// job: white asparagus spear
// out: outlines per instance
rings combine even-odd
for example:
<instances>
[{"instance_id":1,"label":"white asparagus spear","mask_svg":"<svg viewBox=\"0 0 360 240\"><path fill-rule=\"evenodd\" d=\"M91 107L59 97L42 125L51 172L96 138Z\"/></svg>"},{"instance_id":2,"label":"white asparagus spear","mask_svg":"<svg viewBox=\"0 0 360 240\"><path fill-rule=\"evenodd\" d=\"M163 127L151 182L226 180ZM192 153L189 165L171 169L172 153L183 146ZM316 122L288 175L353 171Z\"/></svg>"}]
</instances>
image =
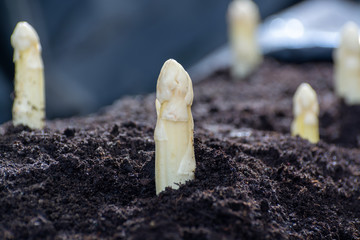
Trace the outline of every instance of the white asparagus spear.
<instances>
[{"instance_id":1,"label":"white asparagus spear","mask_svg":"<svg viewBox=\"0 0 360 240\"><path fill-rule=\"evenodd\" d=\"M344 26L341 32L341 38L339 46L334 52L335 74L335 91L337 95L345 100L348 105L356 105L360 104L360 50L359 33L359 29L357 25L353 22L347 22Z\"/></svg>"},{"instance_id":2,"label":"white asparagus spear","mask_svg":"<svg viewBox=\"0 0 360 240\"><path fill-rule=\"evenodd\" d=\"M11 43L14 49L15 77L15 97L12 110L13 116L13 122L14 126L21 124L25 125L33 129L40 129L44 128L45 112L44 73L43 68L43 62L41 56L41 47L38 35L32 26L25 22L18 22L11 37Z\"/></svg>"},{"instance_id":3,"label":"white asparagus spear","mask_svg":"<svg viewBox=\"0 0 360 240\"><path fill-rule=\"evenodd\" d=\"M294 120L291 127L291 131L293 136L299 135L301 137L313 143L317 143L319 140L319 122L318 118L319 112L319 106L316 93L310 85L306 83L302 83L298 88L293 98L293 108Z\"/></svg>"},{"instance_id":4,"label":"white asparagus spear","mask_svg":"<svg viewBox=\"0 0 360 240\"><path fill-rule=\"evenodd\" d=\"M156 101L157 121L154 135L155 143L155 171L156 191L157 195L167 187L178 188L178 184L194 179L194 173L196 164L195 159L193 141L193 131L194 127L191 109L193 98L192 82L188 74L179 63L172 59L164 63L157 82Z\"/></svg>"},{"instance_id":5,"label":"white asparagus spear","mask_svg":"<svg viewBox=\"0 0 360 240\"><path fill-rule=\"evenodd\" d=\"M262 61L263 57L257 41L257 30L260 19L258 8L254 2L250 0L234 0L229 4L228 11L229 39L233 57L232 74L235 79L242 79L246 77L254 71Z\"/></svg>"}]
</instances>

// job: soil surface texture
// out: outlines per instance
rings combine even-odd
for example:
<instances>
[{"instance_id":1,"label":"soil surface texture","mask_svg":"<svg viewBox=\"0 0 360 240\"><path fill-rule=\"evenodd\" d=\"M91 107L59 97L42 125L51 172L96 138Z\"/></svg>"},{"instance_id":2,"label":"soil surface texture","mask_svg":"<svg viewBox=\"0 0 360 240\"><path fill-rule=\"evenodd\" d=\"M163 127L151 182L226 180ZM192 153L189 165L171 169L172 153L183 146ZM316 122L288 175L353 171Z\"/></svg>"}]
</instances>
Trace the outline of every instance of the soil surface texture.
<instances>
[{"instance_id":1,"label":"soil surface texture","mask_svg":"<svg viewBox=\"0 0 360 240\"><path fill-rule=\"evenodd\" d=\"M156 119L155 94L124 98L92 116L49 121L45 130L31 130L22 126L13 127L10 122L0 126L0 239L198 239L360 239L360 163L358 106L348 107L333 94L332 67L331 63L283 64L267 59L259 70L248 79L236 82L231 80L228 69L218 71L194 86L193 116L195 123L195 149L196 165L195 180L187 182L177 190L168 189L156 197L155 191L154 170L155 162L153 133ZM318 94L320 106L320 142L314 145L298 137L291 137L289 131L292 118L292 96L301 82L309 82Z\"/></svg>"}]
</instances>

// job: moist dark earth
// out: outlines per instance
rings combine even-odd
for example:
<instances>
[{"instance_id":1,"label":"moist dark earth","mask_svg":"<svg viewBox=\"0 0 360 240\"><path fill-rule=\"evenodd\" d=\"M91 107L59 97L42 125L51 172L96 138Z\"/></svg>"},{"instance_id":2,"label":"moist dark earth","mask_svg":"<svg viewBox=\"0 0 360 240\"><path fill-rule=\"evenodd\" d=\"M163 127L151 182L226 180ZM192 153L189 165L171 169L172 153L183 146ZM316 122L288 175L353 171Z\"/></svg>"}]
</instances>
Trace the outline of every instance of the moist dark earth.
<instances>
[{"instance_id":1,"label":"moist dark earth","mask_svg":"<svg viewBox=\"0 0 360 240\"><path fill-rule=\"evenodd\" d=\"M49 121L45 129L33 131L23 126L13 127L10 122L0 126L0 239L360 239L360 190L359 110L356 106L348 107L332 93L332 63L284 64L267 59L257 72L245 81L235 82L231 80L228 69L218 71L194 86L193 116L195 121L195 149L196 165L195 180L187 182L177 190L168 189L159 195L155 194L154 170L155 160L153 135L156 117L154 104L155 94L124 98L92 116ZM320 104L320 142L314 145L298 137L291 137L289 131L292 118L292 97L298 85L303 82L309 82L317 92Z\"/></svg>"}]
</instances>

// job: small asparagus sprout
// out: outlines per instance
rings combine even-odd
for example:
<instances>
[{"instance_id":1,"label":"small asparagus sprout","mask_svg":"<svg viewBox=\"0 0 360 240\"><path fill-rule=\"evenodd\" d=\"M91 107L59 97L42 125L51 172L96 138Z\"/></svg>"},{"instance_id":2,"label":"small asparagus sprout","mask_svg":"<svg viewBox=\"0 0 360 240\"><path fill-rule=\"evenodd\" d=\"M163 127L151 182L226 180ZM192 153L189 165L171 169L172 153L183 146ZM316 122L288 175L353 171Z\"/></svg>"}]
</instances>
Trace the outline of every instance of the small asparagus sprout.
<instances>
[{"instance_id":1,"label":"small asparagus sprout","mask_svg":"<svg viewBox=\"0 0 360 240\"><path fill-rule=\"evenodd\" d=\"M344 26L341 32L341 37L340 44L338 48L334 53L335 71L335 91L338 96L344 98L345 102L350 105L360 104L360 52L359 31L358 26L352 22L347 22Z\"/></svg>"},{"instance_id":2,"label":"small asparagus sprout","mask_svg":"<svg viewBox=\"0 0 360 240\"><path fill-rule=\"evenodd\" d=\"M228 10L229 39L232 50L233 58L232 75L238 79L243 79L253 72L262 61L263 58L259 46L258 46L256 34L259 22L259 10L255 3L250 0L235 0L230 3Z\"/></svg>"},{"instance_id":3,"label":"small asparagus sprout","mask_svg":"<svg viewBox=\"0 0 360 240\"><path fill-rule=\"evenodd\" d=\"M298 135L303 138L313 143L317 143L319 140L319 125L318 120L319 110L319 106L316 93L310 85L306 83L302 83L298 88L293 98L293 113L295 118L292 124L291 129L292 135L294 136Z\"/></svg>"},{"instance_id":4,"label":"small asparagus sprout","mask_svg":"<svg viewBox=\"0 0 360 240\"><path fill-rule=\"evenodd\" d=\"M41 56L41 47L38 35L32 26L25 22L18 22L11 37L11 43L14 49L14 56L13 60L15 64L15 97L12 110L13 116L13 123L15 126L21 124L25 125L33 129L42 129L45 125L44 121L45 115L45 103L43 62Z\"/></svg>"},{"instance_id":5,"label":"small asparagus sprout","mask_svg":"<svg viewBox=\"0 0 360 240\"><path fill-rule=\"evenodd\" d=\"M171 58L165 62L162 68L157 82L156 101L157 122L154 135L155 143L155 168L156 194L158 194L168 186L177 189L179 184L194 179L194 173L196 164L195 159L193 141L193 133L194 125L191 111L191 107L193 99L193 95L192 82L188 74L180 64Z\"/></svg>"}]
</instances>

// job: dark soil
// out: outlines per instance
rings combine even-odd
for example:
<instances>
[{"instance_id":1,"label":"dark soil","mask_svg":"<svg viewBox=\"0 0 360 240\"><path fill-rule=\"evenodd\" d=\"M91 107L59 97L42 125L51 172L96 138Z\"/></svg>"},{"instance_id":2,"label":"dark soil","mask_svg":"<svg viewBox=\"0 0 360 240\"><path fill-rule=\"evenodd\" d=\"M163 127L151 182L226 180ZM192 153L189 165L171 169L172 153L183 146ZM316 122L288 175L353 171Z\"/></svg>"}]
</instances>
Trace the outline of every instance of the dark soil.
<instances>
[{"instance_id":1,"label":"dark soil","mask_svg":"<svg viewBox=\"0 0 360 240\"><path fill-rule=\"evenodd\" d=\"M211 123L219 123L230 124L236 127L245 127L263 130L280 132L286 134L290 132L290 126L292 119L292 98L298 86L303 82L309 83L317 93L320 106L320 138L324 141L347 147L360 147L359 139L360 135L360 106L347 106L333 94L333 77L332 64L328 63L284 64L274 61L268 60L251 78L245 81L233 82L229 74L229 70L219 70L207 79L199 84L197 90L198 92L196 100L201 106L200 111L196 112L198 119ZM199 109L195 107L195 112Z\"/></svg>"},{"instance_id":2,"label":"dark soil","mask_svg":"<svg viewBox=\"0 0 360 240\"><path fill-rule=\"evenodd\" d=\"M357 148L357 134L360 128L352 114L357 110L343 105L332 93L332 65L325 63L298 65L283 64L268 60L248 81L231 83L227 70L220 71L194 86L195 96L193 111L195 123L195 154L197 162L196 179L182 186L177 190L168 189L159 195L155 196L154 167L154 145L153 134L156 117L153 95L125 98L97 114L89 117L50 121L44 131L32 131L22 126L14 127L9 123L2 125L0 131L0 239L270 239L360 239L360 152ZM299 84L304 81L309 82L319 94L321 112L320 126L322 139L317 145L289 135L292 96Z\"/></svg>"}]
</instances>

